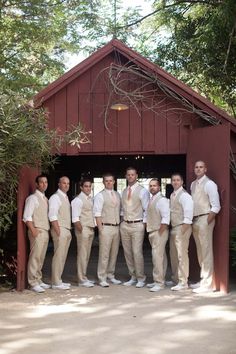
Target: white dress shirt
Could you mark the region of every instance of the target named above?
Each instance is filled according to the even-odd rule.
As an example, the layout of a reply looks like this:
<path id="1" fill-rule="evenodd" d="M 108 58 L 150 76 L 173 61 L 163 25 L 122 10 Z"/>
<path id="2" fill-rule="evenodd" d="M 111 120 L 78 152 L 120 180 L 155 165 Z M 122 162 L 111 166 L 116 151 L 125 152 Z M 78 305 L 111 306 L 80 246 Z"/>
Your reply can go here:
<path id="1" fill-rule="evenodd" d="M 166 198 L 165 197 L 160 199 L 156 202 L 155 201 L 156 198 L 161 195 L 161 192 L 158 192 L 151 200 L 150 202 L 152 203 L 156 203 L 155 207 L 156 207 L 157 212 L 160 212 L 161 218 L 161 224 L 165 224 L 169 225 L 170 221 L 170 211 L 169 200 Z"/>
<path id="2" fill-rule="evenodd" d="M 27 221 L 33 221 L 33 215 L 35 208 L 36 208 L 40 205 L 39 204 L 37 196 L 41 197 L 43 199 L 45 198 L 45 194 L 36 189 L 35 193 L 38 195 L 32 194 L 26 199 L 25 204 L 25 206 L 23 216 L 23 220 L 26 224 Z"/>
<path id="3" fill-rule="evenodd" d="M 49 213 L 48 215 L 50 222 L 57 220 L 58 220 L 58 214 L 59 208 L 60 208 L 62 204 L 60 198 L 57 194 L 58 193 L 66 199 L 68 200 L 67 194 L 63 192 L 59 189 L 58 188 L 57 193 L 56 193 L 51 196 L 49 200 Z"/>
<path id="4" fill-rule="evenodd" d="M 100 192 L 95 196 L 94 201 L 93 211 L 94 217 L 101 217 L 102 213 L 103 206 L 104 204 L 104 200 L 103 193 Z M 104 189 L 110 196 L 112 200 L 111 192 L 112 194 L 112 192 L 116 194 L 112 188 L 112 190 Z"/>
<path id="5" fill-rule="evenodd" d="M 141 202 L 144 213 L 143 211 L 143 222 L 146 223 L 147 217 L 147 209 L 150 198 L 150 193 L 145 189 L 147 188 L 143 188 L 140 190 L 139 197 L 139 198 Z M 128 187 L 132 188 L 131 189 L 131 196 L 132 194 L 139 184 L 137 181 L 134 185 Z M 123 216 L 123 211 L 121 208 L 121 216 Z M 123 192 L 124 194 L 124 191 Z"/>
<path id="6" fill-rule="evenodd" d="M 80 221 L 80 217 L 83 205 L 83 203 L 82 199 L 78 196 L 74 198 L 71 203 L 72 211 L 72 223 L 76 223 L 76 222 Z M 82 196 L 83 194 L 86 199 L 91 199 L 91 196 L 86 195 L 84 192 L 81 192 Z"/>
<path id="7" fill-rule="evenodd" d="M 208 180 L 205 185 L 204 188 L 205 193 L 208 195 L 211 208 L 210 210 L 216 214 L 219 213 L 219 212 L 221 208 L 220 204 L 219 197 L 218 189 L 216 183 L 211 180 Z M 200 184 L 205 180 L 206 176 L 207 175 L 205 175 L 198 180 L 195 181 Z M 190 190 L 191 189 L 192 192 L 192 182 Z"/>
<path id="8" fill-rule="evenodd" d="M 190 194 L 188 193 L 182 193 L 179 199 L 179 203 L 180 203 L 183 209 L 184 218 L 183 223 L 186 224 L 192 224 L 193 214 L 193 200 Z M 180 187 L 180 188 L 172 193 L 171 198 L 176 198 L 179 193 L 183 190 L 183 187 Z M 175 194 L 175 196 L 172 195 Z"/>

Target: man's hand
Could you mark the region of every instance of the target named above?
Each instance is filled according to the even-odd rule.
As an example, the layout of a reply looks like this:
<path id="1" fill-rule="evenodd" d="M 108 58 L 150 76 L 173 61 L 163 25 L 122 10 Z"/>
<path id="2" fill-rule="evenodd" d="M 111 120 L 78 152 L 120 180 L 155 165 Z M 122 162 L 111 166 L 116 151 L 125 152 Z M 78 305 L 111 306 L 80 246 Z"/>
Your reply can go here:
<path id="1" fill-rule="evenodd" d="M 77 231 L 81 233 L 83 229 L 83 228 L 80 221 L 76 221 L 78 222 L 74 222 L 76 223 L 74 224 Z"/>
<path id="2" fill-rule="evenodd" d="M 216 214 L 214 212 L 210 212 L 207 218 L 207 220 L 208 226 L 215 218 Z"/>
<path id="3" fill-rule="evenodd" d="M 52 226 L 52 228 L 58 237 L 60 236 L 60 229 L 59 224 L 57 220 L 51 222 Z"/>
<path id="4" fill-rule="evenodd" d="M 35 228 L 35 227 L 32 221 L 27 221 L 26 224 L 32 236 L 35 238 L 39 235 L 40 231 L 39 229 Z"/>
<path id="5" fill-rule="evenodd" d="M 184 234 L 191 226 L 190 224 L 182 224 L 181 228 L 181 232 Z"/>
<path id="6" fill-rule="evenodd" d="M 160 236 L 161 235 L 162 235 L 164 231 L 168 229 L 168 225 L 166 224 L 161 224 L 161 225 L 158 231 Z"/>

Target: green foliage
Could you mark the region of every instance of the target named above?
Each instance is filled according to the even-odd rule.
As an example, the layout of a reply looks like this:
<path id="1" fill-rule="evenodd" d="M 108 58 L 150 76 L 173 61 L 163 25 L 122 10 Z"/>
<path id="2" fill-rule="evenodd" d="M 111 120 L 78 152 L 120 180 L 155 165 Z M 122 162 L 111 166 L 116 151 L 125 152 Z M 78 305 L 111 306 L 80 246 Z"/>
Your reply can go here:
<path id="1" fill-rule="evenodd" d="M 221 1 L 215 0 L 197 1 L 175 1 L 171 0 L 161 1 L 159 0 L 154 2 L 154 9 L 156 12 L 148 21 L 144 26 L 143 37 L 140 41 L 139 47 L 144 47 L 147 55 L 157 62 L 161 66 L 165 68 L 178 78 L 184 81 L 199 92 L 204 95 L 216 104 L 226 110 L 231 114 L 236 115 L 236 63 L 235 59 L 236 55 L 236 4 L 235 0 L 227 0 Z"/>

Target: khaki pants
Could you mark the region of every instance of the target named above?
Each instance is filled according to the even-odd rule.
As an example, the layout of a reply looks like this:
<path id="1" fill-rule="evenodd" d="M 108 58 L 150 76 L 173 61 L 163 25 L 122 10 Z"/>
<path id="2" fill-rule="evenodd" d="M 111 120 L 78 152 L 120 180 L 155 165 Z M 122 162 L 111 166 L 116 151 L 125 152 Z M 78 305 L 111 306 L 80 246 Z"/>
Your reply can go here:
<path id="1" fill-rule="evenodd" d="M 83 226 L 82 232 L 81 233 L 76 230 L 75 229 L 75 233 L 77 241 L 77 272 L 79 283 L 84 282 L 88 280 L 87 275 L 87 268 L 90 256 L 92 243 L 93 242 L 94 234 L 94 228 L 92 227 Z"/>
<path id="2" fill-rule="evenodd" d="M 179 283 L 187 285 L 188 281 L 189 271 L 189 259 L 188 255 L 189 241 L 192 231 L 192 227 L 190 226 L 187 231 L 183 234 L 181 231 L 181 225 L 173 227 L 170 234 L 170 256 L 172 272 L 172 278 L 175 283 Z"/>
<path id="3" fill-rule="evenodd" d="M 42 229 L 38 229 L 40 233 L 37 237 L 33 237 L 30 231 L 28 229 L 28 235 L 30 243 L 30 251 L 28 263 L 28 282 L 31 287 L 38 285 L 42 282 L 42 269 L 48 245 L 49 238 L 49 234 L 48 231 Z"/>
<path id="4" fill-rule="evenodd" d="M 100 282 L 105 281 L 109 278 L 114 278 L 116 262 L 119 249 L 120 239 L 119 226 L 109 226 L 103 225 L 103 228 L 101 232 L 99 232 L 99 251 L 98 268 L 97 272 L 98 278 Z"/>
<path id="5" fill-rule="evenodd" d="M 54 247 L 54 253 L 52 261 L 52 284 L 55 285 L 59 285 L 63 282 L 62 281 L 61 277 L 63 272 L 67 255 L 71 240 L 71 233 L 69 229 L 64 228 L 60 227 L 60 236 L 58 236 L 52 228 L 51 233 L 53 239 Z"/>
<path id="6" fill-rule="evenodd" d="M 142 222 L 134 223 L 127 223 L 123 221 L 120 227 L 121 235 L 121 239 L 124 251 L 125 258 L 129 273 L 132 278 L 137 280 L 144 281 L 146 278 L 144 271 L 143 245 L 145 227 Z"/>
<path id="7" fill-rule="evenodd" d="M 149 239 L 152 249 L 153 274 L 153 278 L 154 282 L 161 284 L 159 285 L 164 285 L 165 283 L 165 276 L 167 268 L 167 259 L 165 247 L 168 239 L 168 230 L 166 230 L 160 235 L 158 231 L 154 231 L 149 233 Z"/>
<path id="8" fill-rule="evenodd" d="M 196 245 L 197 251 L 198 261 L 201 268 L 201 280 L 200 284 L 202 287 L 211 288 L 213 284 L 214 259 L 213 256 L 213 232 L 215 224 L 215 219 L 208 225 L 207 220 L 208 214 L 200 217 L 194 218 L 193 223 L 193 234 Z"/>

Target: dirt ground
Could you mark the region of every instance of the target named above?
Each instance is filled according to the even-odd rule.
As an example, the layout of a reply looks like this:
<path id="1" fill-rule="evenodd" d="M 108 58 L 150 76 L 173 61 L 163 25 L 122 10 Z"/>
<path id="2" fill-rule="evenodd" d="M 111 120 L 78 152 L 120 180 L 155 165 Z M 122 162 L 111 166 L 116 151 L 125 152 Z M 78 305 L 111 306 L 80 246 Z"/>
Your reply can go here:
<path id="1" fill-rule="evenodd" d="M 168 288 L 156 293 L 149 292 L 147 288 L 137 289 L 133 286 L 128 288 L 122 285 L 112 285 L 108 288 L 102 288 L 97 285 L 93 288 L 88 289 L 76 286 L 76 254 L 74 245 L 73 250 L 68 258 L 64 274 L 64 281 L 70 281 L 73 285 L 69 291 L 48 290 L 43 294 L 36 294 L 29 290 L 21 292 L 0 292 L 0 354 L 65 354 L 174 354 L 236 354 L 236 286 L 231 287 L 231 292 L 227 295 L 218 293 L 196 295 L 189 290 L 181 292 L 173 292 Z M 97 260 L 97 248 L 93 247 L 88 273 L 91 279 L 95 279 Z M 117 267 L 119 271 L 118 278 L 124 281 L 128 279 L 123 255 L 120 251 Z M 150 283 L 152 268 L 151 264 L 150 249 L 146 248 L 145 257 L 146 272 Z M 46 281 L 50 282 L 50 268 L 52 253 L 49 252 L 45 264 L 44 272 Z"/>

